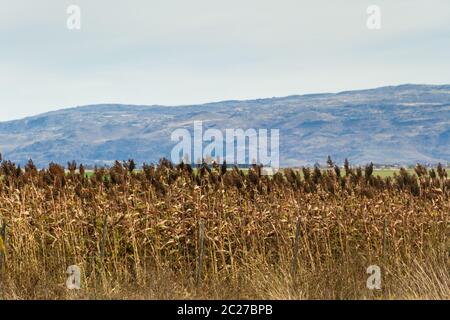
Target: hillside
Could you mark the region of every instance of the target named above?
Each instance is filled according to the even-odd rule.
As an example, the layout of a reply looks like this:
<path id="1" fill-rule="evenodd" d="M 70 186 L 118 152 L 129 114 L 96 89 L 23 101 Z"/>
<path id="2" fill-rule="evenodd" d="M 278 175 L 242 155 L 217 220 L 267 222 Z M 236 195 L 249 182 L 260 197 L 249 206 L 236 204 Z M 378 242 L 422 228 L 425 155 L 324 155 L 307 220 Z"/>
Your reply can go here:
<path id="1" fill-rule="evenodd" d="M 116 159 L 134 158 L 138 163 L 156 161 L 162 157 L 169 157 L 174 143 L 170 139 L 171 133 L 177 128 L 193 129 L 193 120 L 203 120 L 206 128 L 216 127 L 223 130 L 227 128 L 276 128 L 280 129 L 280 153 L 282 166 L 294 166 L 324 162 L 328 154 L 341 163 L 346 157 L 354 164 L 363 164 L 371 161 L 382 164 L 413 164 L 417 162 L 433 163 L 450 161 L 450 85 L 437 86 L 425 85 L 403 85 L 368 90 L 343 92 L 335 94 L 321 94 L 241 101 L 228 101 L 199 105 L 170 107 L 162 106 L 96 105 L 65 109 L 18 120 L 0 123 L 0 150 L 6 158 L 22 164 L 31 158 L 39 165 L 43 166 L 52 161 L 63 163 L 72 160 L 86 164 L 107 164 Z"/>

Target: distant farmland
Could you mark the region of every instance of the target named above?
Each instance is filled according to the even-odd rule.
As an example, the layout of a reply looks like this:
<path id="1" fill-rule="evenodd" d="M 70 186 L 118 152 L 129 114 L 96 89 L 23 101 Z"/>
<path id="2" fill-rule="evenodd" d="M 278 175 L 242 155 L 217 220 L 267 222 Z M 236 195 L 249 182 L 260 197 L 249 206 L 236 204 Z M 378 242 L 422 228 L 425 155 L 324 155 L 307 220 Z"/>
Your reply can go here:
<path id="1" fill-rule="evenodd" d="M 373 175 L 375 176 L 379 176 L 383 178 L 390 177 L 394 177 L 395 174 L 399 175 L 400 171 L 400 168 L 396 169 L 374 169 Z M 93 175 L 94 174 L 94 170 L 86 170 L 86 176 L 89 177 Z M 408 173 L 412 175 L 416 175 L 414 169 L 405 169 Z M 303 178 L 303 174 L 300 168 L 294 169 L 299 172 L 299 173 Z M 249 170 L 247 169 L 240 169 L 244 172 L 246 172 Z M 136 172 L 140 172 L 142 170 L 137 169 Z M 321 169 L 322 171 L 326 171 L 326 169 Z M 446 168 L 447 171 L 450 168 Z M 195 168 L 194 171 L 196 170 Z"/>

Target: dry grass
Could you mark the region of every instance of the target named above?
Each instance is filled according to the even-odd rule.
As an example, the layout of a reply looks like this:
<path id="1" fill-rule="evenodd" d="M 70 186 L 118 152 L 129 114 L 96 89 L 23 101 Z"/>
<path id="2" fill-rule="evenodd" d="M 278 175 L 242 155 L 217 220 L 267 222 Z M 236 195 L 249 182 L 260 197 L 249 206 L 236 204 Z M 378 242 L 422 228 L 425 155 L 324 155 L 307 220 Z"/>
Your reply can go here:
<path id="1" fill-rule="evenodd" d="M 143 170 L 133 174 L 118 162 L 111 170 L 100 169 L 88 178 L 72 168 L 70 174 L 65 174 L 63 168 L 53 164 L 46 170 L 39 171 L 30 163 L 24 171 L 19 171 L 12 163 L 4 162 L 1 169 L 0 196 L 0 219 L 6 224 L 5 247 L 0 274 L 0 297 L 6 299 L 450 299 L 449 244 L 450 183 L 446 176 L 420 171 L 418 178 L 404 171 L 394 177 L 385 179 L 372 177 L 370 169 L 348 169 L 345 176 L 331 169 L 324 173 L 308 170 L 301 175 L 289 170 L 270 178 L 261 175 L 257 166 L 245 174 L 235 169 L 226 171 L 217 166 L 211 170 L 204 166 L 198 170 L 185 166 L 175 167 L 163 160 L 157 167 L 145 166 Z M 383 269 L 382 291 L 371 291 L 366 288 L 367 266 L 376 264 Z M 76 264 L 82 269 L 82 289 L 75 292 L 65 288 L 67 266 Z M 204 238 L 200 237 L 200 224 L 204 224 Z"/>

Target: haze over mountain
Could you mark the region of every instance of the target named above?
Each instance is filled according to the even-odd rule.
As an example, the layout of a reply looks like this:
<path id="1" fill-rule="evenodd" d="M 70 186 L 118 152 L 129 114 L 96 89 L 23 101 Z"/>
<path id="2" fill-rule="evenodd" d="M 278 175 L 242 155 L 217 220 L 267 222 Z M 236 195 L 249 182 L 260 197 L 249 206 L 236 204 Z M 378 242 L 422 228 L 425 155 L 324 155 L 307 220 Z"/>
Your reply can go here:
<path id="1" fill-rule="evenodd" d="M 133 158 L 139 163 L 157 162 L 161 157 L 170 158 L 170 153 L 176 142 L 171 142 L 171 133 L 178 128 L 188 128 L 192 133 L 194 120 L 204 120 L 204 128 L 232 129 L 280 129 L 280 161 L 282 166 L 297 166 L 319 162 L 324 163 L 328 154 L 339 163 L 348 158 L 353 164 L 363 164 L 371 162 L 382 164 L 446 163 L 450 161 L 450 85 L 402 85 L 366 90 L 350 91 L 333 94 L 319 94 L 241 101 L 227 101 L 200 105 L 168 107 L 164 106 L 94 105 L 60 110 L 18 120 L 0 123 L 0 150 L 6 159 L 23 164 L 31 158 L 40 166 L 45 166 L 52 161 L 64 164 L 71 160 L 86 164 L 109 164 L 113 161 Z"/>

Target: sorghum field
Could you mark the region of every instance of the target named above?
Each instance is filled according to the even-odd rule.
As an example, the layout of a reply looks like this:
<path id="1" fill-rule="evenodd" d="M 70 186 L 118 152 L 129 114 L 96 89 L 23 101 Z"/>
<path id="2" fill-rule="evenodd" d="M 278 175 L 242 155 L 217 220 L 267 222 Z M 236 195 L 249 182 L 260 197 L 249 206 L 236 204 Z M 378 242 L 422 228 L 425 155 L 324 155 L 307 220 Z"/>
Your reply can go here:
<path id="1" fill-rule="evenodd" d="M 71 163 L 65 168 L 52 163 L 47 170 L 38 170 L 31 161 L 24 169 L 4 160 L 0 170 L 0 260 L 0 298 L 5 299 L 386 299 L 450 299 L 449 247 L 450 180 L 442 167 L 430 170 L 418 165 L 413 175 L 403 170 L 391 177 L 382 178 L 373 176 L 373 167 L 351 168 L 346 162 L 345 169 L 330 165 L 327 171 L 305 167 L 301 172 L 287 169 L 270 177 L 262 175 L 258 166 L 242 171 L 218 165 L 208 166 L 204 164 L 196 168 L 183 164 L 175 166 L 163 159 L 155 166 L 144 165 L 142 170 L 137 171 L 133 162 L 117 163 L 111 169 L 99 168 L 89 177 L 82 166 Z M 81 290 L 68 290 L 66 286 L 66 269 L 75 264 L 81 269 Z M 369 276 L 367 268 L 372 265 L 380 266 L 382 273 L 382 286 L 380 290 L 369 290 L 366 283 Z"/>

